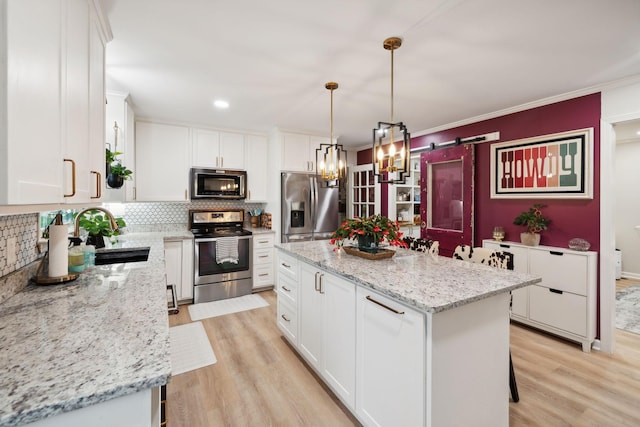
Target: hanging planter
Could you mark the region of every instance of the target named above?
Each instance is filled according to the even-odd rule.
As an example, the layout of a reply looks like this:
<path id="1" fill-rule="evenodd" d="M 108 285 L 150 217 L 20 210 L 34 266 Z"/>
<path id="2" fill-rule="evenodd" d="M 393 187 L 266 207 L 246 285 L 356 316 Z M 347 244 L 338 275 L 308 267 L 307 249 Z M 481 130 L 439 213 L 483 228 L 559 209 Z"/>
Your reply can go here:
<path id="1" fill-rule="evenodd" d="M 119 160 L 116 159 L 116 156 L 123 153 L 117 152 L 111 152 L 107 147 L 106 152 L 106 168 L 107 184 L 109 188 L 116 189 L 121 188 L 126 180 L 131 178 L 132 171 L 121 164 Z"/>
<path id="2" fill-rule="evenodd" d="M 121 188 L 123 185 L 125 180 L 123 176 L 111 173 L 107 175 L 107 184 L 110 188 L 115 189 Z"/>

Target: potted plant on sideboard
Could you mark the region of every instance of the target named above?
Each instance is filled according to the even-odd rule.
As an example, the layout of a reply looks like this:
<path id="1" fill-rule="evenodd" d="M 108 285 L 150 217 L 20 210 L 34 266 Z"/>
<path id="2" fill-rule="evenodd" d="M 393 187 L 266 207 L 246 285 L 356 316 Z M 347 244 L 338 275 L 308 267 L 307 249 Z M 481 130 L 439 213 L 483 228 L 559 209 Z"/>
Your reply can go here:
<path id="1" fill-rule="evenodd" d="M 513 224 L 527 227 L 527 232 L 521 233 L 521 241 L 524 245 L 533 246 L 539 245 L 540 241 L 540 232 L 547 229 L 547 225 L 552 221 L 544 217 L 541 210 L 546 205 L 538 204 L 534 204 L 529 210 L 521 213 L 515 218 Z"/>

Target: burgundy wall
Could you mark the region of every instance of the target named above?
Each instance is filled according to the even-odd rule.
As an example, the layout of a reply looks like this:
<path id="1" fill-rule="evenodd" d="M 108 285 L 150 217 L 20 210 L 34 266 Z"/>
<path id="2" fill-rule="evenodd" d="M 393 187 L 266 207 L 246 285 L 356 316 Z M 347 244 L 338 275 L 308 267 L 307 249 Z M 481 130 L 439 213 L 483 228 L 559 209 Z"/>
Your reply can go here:
<path id="1" fill-rule="evenodd" d="M 475 221 L 474 244 L 480 247 L 482 239 L 489 239 L 494 226 L 504 226 L 506 233 L 506 240 L 517 242 L 524 227 L 513 225 L 513 219 L 521 212 L 528 209 L 533 203 L 541 203 L 547 206 L 543 211 L 545 216 L 551 219 L 548 230 L 541 232 L 541 244 L 567 248 L 570 238 L 581 237 L 591 243 L 591 250 L 599 251 L 600 213 L 599 209 L 600 181 L 600 111 L 601 95 L 597 93 L 487 120 L 423 136 L 412 138 L 412 149 L 422 147 L 429 144 L 453 140 L 457 137 L 465 138 L 477 135 L 499 131 L 501 142 L 591 127 L 594 129 L 592 182 L 594 199 L 584 200 L 556 199 L 518 199 L 510 200 L 490 198 L 490 143 L 481 143 L 476 145 L 475 177 Z M 357 160 L 359 164 L 371 163 L 371 149 L 358 152 Z M 386 196 L 382 197 L 383 214 L 386 214 Z M 386 185 L 381 190 L 386 195 Z"/>

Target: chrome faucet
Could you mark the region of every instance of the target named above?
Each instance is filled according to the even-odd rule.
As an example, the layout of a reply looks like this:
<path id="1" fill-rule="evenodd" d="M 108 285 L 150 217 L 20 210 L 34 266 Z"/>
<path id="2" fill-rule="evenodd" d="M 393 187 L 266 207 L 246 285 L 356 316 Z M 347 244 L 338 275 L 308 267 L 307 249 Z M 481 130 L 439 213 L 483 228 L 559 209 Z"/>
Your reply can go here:
<path id="1" fill-rule="evenodd" d="M 79 224 L 79 220 L 84 213 L 95 210 L 101 211 L 106 214 L 109 219 L 111 228 L 115 233 L 119 228 L 115 219 L 112 213 L 106 209 L 101 207 L 92 207 L 83 210 L 78 213 L 75 220 L 74 236 L 78 238 L 80 234 L 79 231 L 80 227 Z"/>

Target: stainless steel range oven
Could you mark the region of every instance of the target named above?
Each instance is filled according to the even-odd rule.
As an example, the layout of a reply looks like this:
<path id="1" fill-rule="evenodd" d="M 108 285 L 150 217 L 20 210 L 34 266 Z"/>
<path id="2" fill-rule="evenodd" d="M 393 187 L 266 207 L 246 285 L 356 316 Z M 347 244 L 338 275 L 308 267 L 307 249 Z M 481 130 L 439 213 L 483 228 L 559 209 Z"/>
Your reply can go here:
<path id="1" fill-rule="evenodd" d="M 189 211 L 189 227 L 194 236 L 194 303 L 199 303 L 235 297 L 252 293 L 252 233 L 243 228 L 244 218 L 244 210 L 227 210 L 199 209 Z"/>

